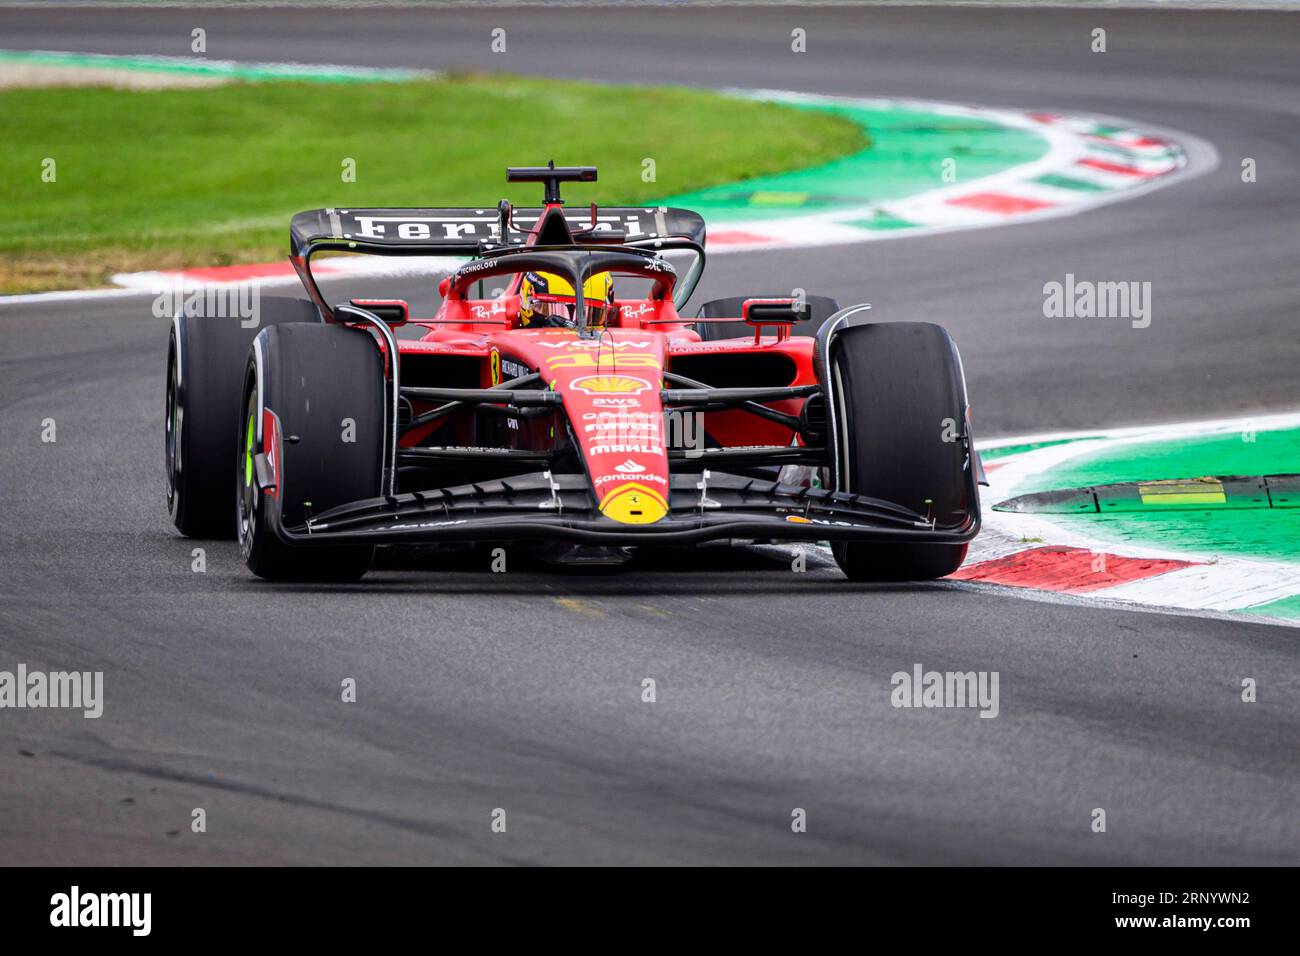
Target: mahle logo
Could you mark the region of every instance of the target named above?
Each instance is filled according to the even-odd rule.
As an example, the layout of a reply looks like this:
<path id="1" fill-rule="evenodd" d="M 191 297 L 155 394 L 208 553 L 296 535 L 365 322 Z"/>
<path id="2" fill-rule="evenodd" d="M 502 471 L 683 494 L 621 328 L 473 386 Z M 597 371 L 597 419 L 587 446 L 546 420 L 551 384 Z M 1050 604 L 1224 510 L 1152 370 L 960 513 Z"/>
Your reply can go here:
<path id="1" fill-rule="evenodd" d="M 642 445 L 655 446 L 657 455 L 665 440 L 668 448 L 683 452 L 687 459 L 699 458 L 704 454 L 705 440 L 703 413 L 666 410 L 660 415 L 638 409 L 617 408 L 617 409 L 583 413 L 582 418 L 582 430 L 592 445 Z M 645 470 L 639 467 L 635 471 Z"/>

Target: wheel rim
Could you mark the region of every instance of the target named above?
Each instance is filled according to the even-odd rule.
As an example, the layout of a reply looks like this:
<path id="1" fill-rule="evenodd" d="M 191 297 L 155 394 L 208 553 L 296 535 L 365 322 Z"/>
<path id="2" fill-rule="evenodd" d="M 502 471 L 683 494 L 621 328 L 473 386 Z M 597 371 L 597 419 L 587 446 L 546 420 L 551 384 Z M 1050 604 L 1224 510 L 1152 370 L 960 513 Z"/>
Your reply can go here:
<path id="1" fill-rule="evenodd" d="M 239 493 L 238 498 L 238 528 L 240 540 L 246 551 L 251 545 L 252 536 L 255 529 L 257 498 L 257 490 L 253 460 L 255 454 L 256 436 L 256 409 L 255 393 L 249 395 L 249 400 L 245 418 L 245 428 L 241 451 L 237 459 L 237 469 Z"/>
<path id="2" fill-rule="evenodd" d="M 851 427 L 848 417 L 841 370 L 839 364 L 835 362 L 832 369 L 834 384 L 834 397 L 839 410 L 839 436 L 832 436 L 837 443 L 838 455 L 838 474 L 832 476 L 836 491 L 852 491 L 851 479 L 849 431 Z"/>
<path id="3" fill-rule="evenodd" d="M 169 358 L 166 394 L 165 437 L 165 470 L 166 492 L 169 508 L 174 509 L 181 463 L 179 457 L 180 406 L 176 378 L 175 350 L 173 346 Z"/>

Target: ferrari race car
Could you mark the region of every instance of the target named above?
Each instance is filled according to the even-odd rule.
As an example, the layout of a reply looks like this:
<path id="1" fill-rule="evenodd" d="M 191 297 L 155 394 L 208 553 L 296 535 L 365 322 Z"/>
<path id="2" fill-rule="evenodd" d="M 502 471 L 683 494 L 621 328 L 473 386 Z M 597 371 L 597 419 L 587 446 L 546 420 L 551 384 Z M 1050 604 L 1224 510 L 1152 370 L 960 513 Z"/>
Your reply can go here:
<path id="1" fill-rule="evenodd" d="M 705 225 L 699 214 L 676 208 L 612 208 L 565 212 L 560 183 L 596 180 L 595 168 L 553 166 L 508 169 L 508 181 L 544 183 L 545 204 L 531 208 L 325 209 L 300 213 L 291 220 L 291 257 L 307 298 L 260 297 L 257 323 L 179 312 L 171 325 L 166 389 L 166 495 L 172 519 L 183 535 L 238 538 L 248 566 L 257 576 L 277 580 L 352 580 L 367 573 L 378 545 L 539 542 L 618 551 L 713 541 L 830 541 L 838 565 L 853 580 L 931 580 L 958 569 L 979 526 L 979 478 L 961 362 L 952 340 L 938 324 L 873 322 L 867 304 L 842 309 L 826 297 L 749 295 L 706 302 L 692 319 L 681 316 L 705 264 Z M 450 257 L 435 316 L 416 318 L 401 298 L 328 301 L 312 272 L 312 259 L 323 253 Z"/>

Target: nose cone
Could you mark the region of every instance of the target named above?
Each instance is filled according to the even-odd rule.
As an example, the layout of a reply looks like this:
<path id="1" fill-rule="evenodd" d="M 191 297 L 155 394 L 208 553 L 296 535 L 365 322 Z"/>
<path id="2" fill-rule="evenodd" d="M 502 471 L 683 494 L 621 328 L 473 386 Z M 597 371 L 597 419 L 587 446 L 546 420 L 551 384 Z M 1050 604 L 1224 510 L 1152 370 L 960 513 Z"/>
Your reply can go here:
<path id="1" fill-rule="evenodd" d="M 664 354 L 660 335 L 633 330 L 609 330 L 598 339 L 560 338 L 539 344 L 540 364 L 553 387 L 560 393 L 581 450 L 601 514 L 623 524 L 651 524 L 668 514 L 668 460 L 664 445 L 664 423 L 661 396 Z"/>
<path id="2" fill-rule="evenodd" d="M 668 513 L 668 506 L 661 495 L 642 485 L 634 482 L 624 485 L 609 494 L 599 507 L 605 516 L 621 523 L 630 524 L 651 524 L 663 518 Z"/>

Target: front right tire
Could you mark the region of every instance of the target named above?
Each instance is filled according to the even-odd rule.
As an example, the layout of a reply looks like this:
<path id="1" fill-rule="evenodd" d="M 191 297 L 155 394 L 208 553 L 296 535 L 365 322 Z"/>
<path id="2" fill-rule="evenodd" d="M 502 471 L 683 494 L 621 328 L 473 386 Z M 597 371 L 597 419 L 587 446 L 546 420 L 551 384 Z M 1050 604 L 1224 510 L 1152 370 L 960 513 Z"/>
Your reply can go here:
<path id="1" fill-rule="evenodd" d="M 928 323 L 875 323 L 846 328 L 832 339 L 832 393 L 838 422 L 840 475 L 838 489 L 891 501 L 934 518 L 938 528 L 958 526 L 979 505 L 968 470 L 973 465 L 966 434 L 966 395 L 961 365 L 955 345 L 942 327 Z M 965 559 L 968 544 L 838 541 L 832 545 L 837 564 L 852 581 L 930 581 L 956 571 Z"/>
<path id="2" fill-rule="evenodd" d="M 169 340 L 166 387 L 165 448 L 165 488 L 168 511 L 176 528 L 187 537 L 231 539 L 235 536 L 235 505 L 228 456 L 240 427 L 245 364 L 250 345 L 261 329 L 286 323 L 321 323 L 316 305 L 304 299 L 265 296 L 258 300 L 257 324 L 246 327 L 239 318 L 180 314 L 173 319 Z"/>

